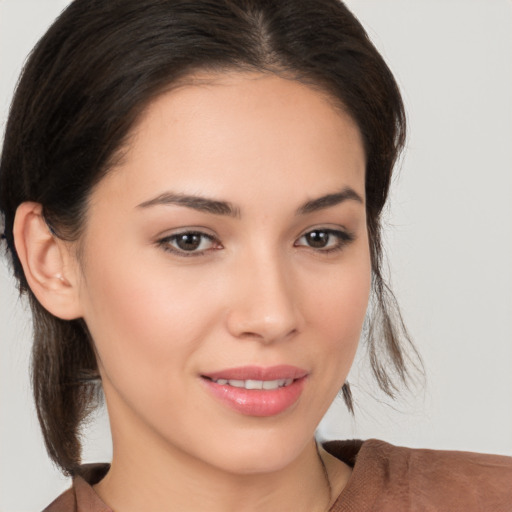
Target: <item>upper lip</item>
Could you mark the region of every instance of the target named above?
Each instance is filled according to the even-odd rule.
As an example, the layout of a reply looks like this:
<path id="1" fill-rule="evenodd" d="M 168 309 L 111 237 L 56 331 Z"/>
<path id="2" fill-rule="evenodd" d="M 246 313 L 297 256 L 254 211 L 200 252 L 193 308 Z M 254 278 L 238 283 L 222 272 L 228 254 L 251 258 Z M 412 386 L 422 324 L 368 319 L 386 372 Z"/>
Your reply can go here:
<path id="1" fill-rule="evenodd" d="M 254 380 L 267 381 L 285 379 L 298 379 L 308 375 L 308 371 L 304 369 L 290 365 L 278 365 L 270 367 L 247 366 L 224 369 L 204 374 L 201 376 L 214 380 L 220 379 L 233 380 Z"/>

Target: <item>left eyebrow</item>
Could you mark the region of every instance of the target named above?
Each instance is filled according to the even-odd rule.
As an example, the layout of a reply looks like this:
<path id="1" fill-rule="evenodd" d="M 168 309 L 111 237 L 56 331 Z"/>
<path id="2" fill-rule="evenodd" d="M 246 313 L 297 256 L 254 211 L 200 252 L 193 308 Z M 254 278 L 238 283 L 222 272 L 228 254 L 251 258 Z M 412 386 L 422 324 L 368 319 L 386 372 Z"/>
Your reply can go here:
<path id="1" fill-rule="evenodd" d="M 309 201 L 299 207 L 296 213 L 300 215 L 308 214 L 320 210 L 335 206 L 348 200 L 353 200 L 361 204 L 365 204 L 362 198 L 355 190 L 349 187 L 345 187 L 341 192 L 329 194 L 320 197 Z"/>

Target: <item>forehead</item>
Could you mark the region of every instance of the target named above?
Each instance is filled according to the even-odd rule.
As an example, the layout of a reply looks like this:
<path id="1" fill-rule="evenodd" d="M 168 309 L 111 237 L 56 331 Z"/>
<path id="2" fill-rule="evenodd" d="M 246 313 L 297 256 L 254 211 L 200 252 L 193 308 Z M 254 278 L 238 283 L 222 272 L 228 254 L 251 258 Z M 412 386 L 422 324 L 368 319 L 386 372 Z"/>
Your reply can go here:
<path id="1" fill-rule="evenodd" d="M 177 87 L 160 95 L 148 105 L 131 132 L 121 163 L 108 177 L 118 182 L 115 186 L 120 190 L 121 182 L 132 189 L 135 183 L 141 201 L 158 188 L 185 186 L 184 192 L 196 193 L 199 189 L 221 195 L 233 187 L 239 191 L 252 186 L 255 194 L 260 182 L 273 183 L 273 187 L 304 195 L 304 187 L 308 187 L 313 195 L 321 195 L 325 188 L 338 188 L 343 184 L 352 186 L 364 197 L 365 158 L 361 136 L 357 125 L 327 94 L 302 83 L 270 74 L 233 73 L 196 76 Z"/>

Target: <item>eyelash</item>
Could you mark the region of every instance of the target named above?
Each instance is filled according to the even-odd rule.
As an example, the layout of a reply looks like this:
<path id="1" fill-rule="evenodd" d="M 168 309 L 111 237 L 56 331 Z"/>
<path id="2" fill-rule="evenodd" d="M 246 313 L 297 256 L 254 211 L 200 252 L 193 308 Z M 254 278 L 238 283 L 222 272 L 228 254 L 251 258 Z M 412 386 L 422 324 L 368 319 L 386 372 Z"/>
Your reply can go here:
<path id="1" fill-rule="evenodd" d="M 328 235 L 329 237 L 334 236 L 337 240 L 333 246 L 328 248 L 316 248 L 309 245 L 305 246 L 323 254 L 327 254 L 341 251 L 342 250 L 355 239 L 355 236 L 351 233 L 347 231 L 332 229 L 333 228 L 315 228 L 301 235 L 298 240 L 300 240 L 305 237 L 314 233 L 320 233 Z M 294 245 L 295 247 L 299 246 L 296 241 Z"/>
<path id="2" fill-rule="evenodd" d="M 218 239 L 213 236 L 203 232 L 191 230 L 189 231 L 184 231 L 168 236 L 157 241 L 157 244 L 165 251 L 184 257 L 197 257 L 205 255 L 208 251 L 221 249 L 222 247 Z M 322 254 L 327 254 L 341 251 L 356 238 L 351 232 L 327 228 L 316 228 L 308 231 L 299 237 L 293 247 L 306 247 Z M 196 250 L 188 251 L 170 244 L 177 243 L 178 238 L 184 236 L 195 236 L 201 238 L 200 246 L 206 238 L 216 246 L 198 251 Z M 329 237 L 334 236 L 337 240 L 333 247 L 324 248 L 320 247 L 316 248 L 306 244 L 298 244 L 298 241 L 314 233 L 321 233 L 327 235 L 329 238 L 327 243 L 331 242 Z"/>
<path id="3" fill-rule="evenodd" d="M 165 251 L 185 257 L 196 257 L 204 255 L 208 251 L 220 248 L 220 242 L 213 236 L 199 231 L 189 230 L 191 231 L 182 231 L 158 240 L 158 244 Z M 217 244 L 219 247 L 204 249 L 200 251 L 187 251 L 178 247 L 174 247 L 170 244 L 176 243 L 179 238 L 185 236 L 194 236 L 201 237 L 201 245 L 205 239 Z"/>

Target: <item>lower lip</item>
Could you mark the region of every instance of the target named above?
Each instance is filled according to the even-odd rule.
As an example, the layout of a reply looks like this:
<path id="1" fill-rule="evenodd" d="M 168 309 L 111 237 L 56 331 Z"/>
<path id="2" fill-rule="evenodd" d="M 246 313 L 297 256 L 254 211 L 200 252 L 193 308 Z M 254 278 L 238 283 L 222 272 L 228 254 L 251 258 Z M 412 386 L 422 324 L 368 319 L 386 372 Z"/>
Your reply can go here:
<path id="1" fill-rule="evenodd" d="M 274 390 L 249 390 L 232 386 L 218 384 L 213 381 L 204 378 L 202 379 L 209 391 L 218 399 L 229 407 L 242 414 L 249 416 L 264 417 L 275 416 L 285 411 L 294 405 L 299 399 L 303 389 L 306 377 L 302 377 L 293 381 L 290 385 L 278 388 Z"/>

